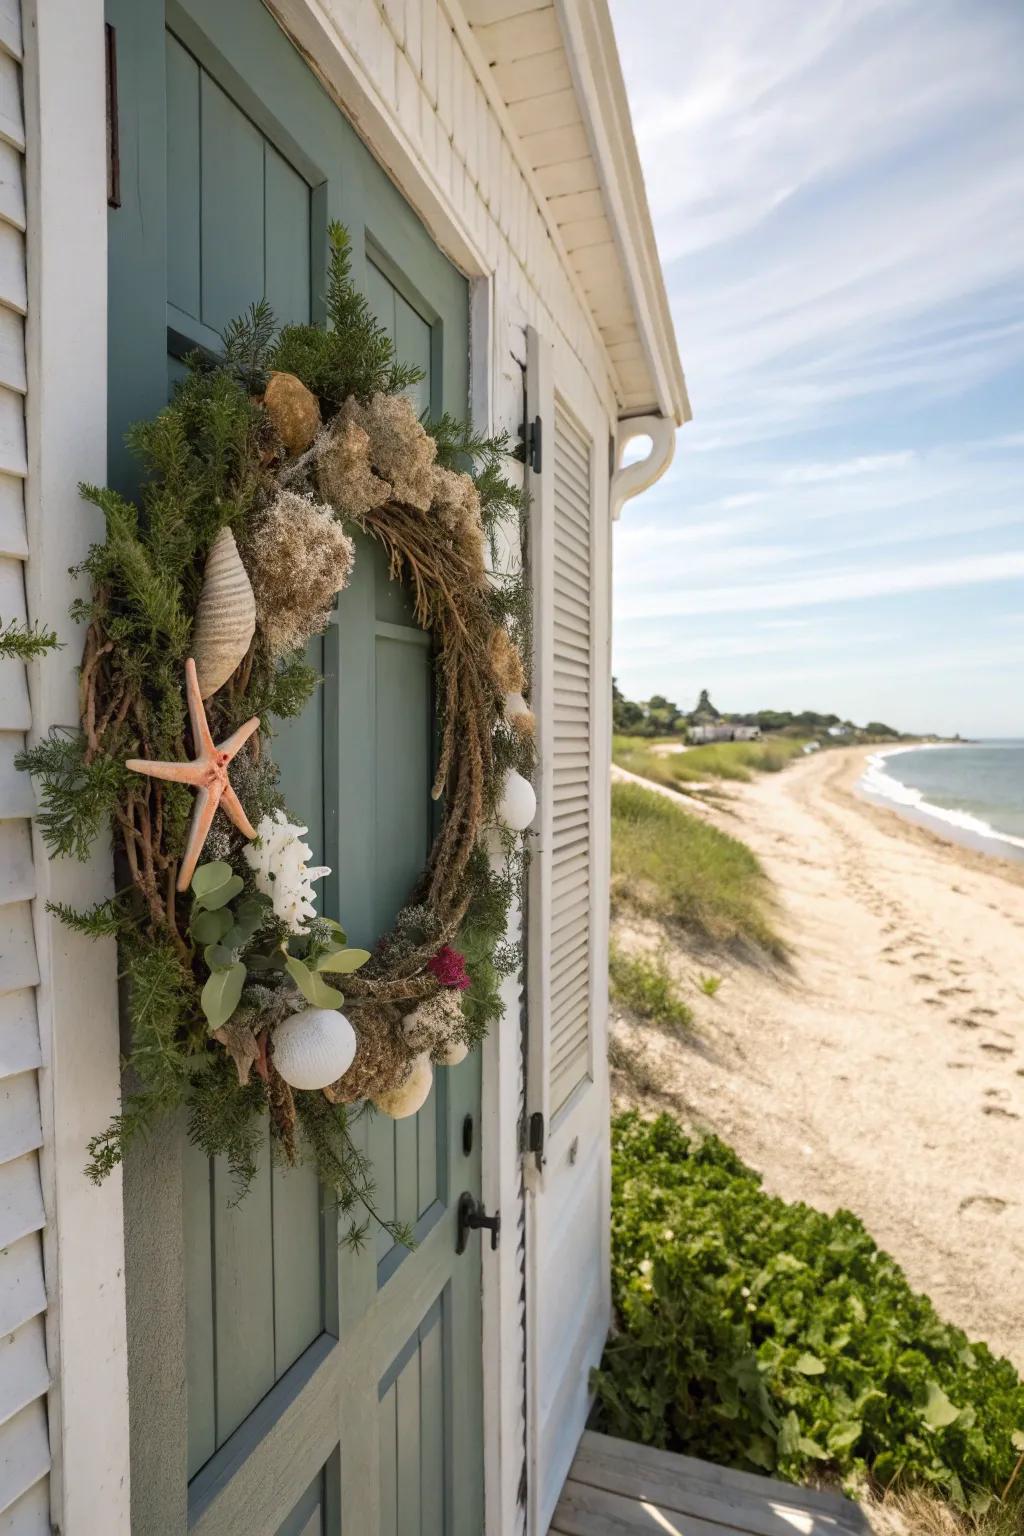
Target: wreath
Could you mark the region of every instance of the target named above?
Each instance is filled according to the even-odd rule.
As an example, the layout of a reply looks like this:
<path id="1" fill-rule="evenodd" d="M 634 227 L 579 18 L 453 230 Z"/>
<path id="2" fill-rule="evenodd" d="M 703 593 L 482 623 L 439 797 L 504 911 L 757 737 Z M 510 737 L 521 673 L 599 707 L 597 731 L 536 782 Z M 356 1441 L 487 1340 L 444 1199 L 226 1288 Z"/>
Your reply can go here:
<path id="1" fill-rule="evenodd" d="M 392 342 L 351 282 L 348 235 L 332 225 L 325 325 L 278 325 L 264 300 L 225 330 L 220 355 L 193 354 L 167 408 L 128 434 L 145 472 L 137 504 L 110 488 L 80 487 L 105 516 L 105 535 L 79 568 L 92 588 L 71 610 L 88 627 L 80 673 L 81 732 L 52 734 L 20 758 L 39 786 L 39 827 L 52 855 L 85 856 L 108 825 L 114 829 L 118 894 L 86 911 L 50 908 L 76 931 L 116 938 L 127 1003 L 126 1086 L 118 1116 L 90 1142 L 88 1174 L 99 1182 L 158 1117 L 186 1106 L 190 1136 L 208 1155 L 225 1155 L 243 1190 L 252 1176 L 266 1112 L 276 1153 L 289 1162 L 310 1157 L 346 1211 L 361 1203 L 374 1218 L 372 1171 L 352 1135 L 352 1119 L 368 1105 L 400 1118 L 424 1103 L 437 1065 L 457 1065 L 500 1014 L 499 985 L 521 958 L 506 934 L 509 910 L 523 879 L 522 831 L 532 818 L 533 718 L 525 699 L 530 608 L 518 555 L 500 557 L 509 522 L 522 539 L 523 496 L 503 475 L 507 437 L 483 438 L 450 416 L 424 424 L 407 395 L 421 374 L 397 361 Z M 269 747 L 273 721 L 298 715 L 321 680 L 304 655 L 310 638 L 323 632 L 353 570 L 355 529 L 384 547 L 391 577 L 408 589 L 416 622 L 433 635 L 439 727 L 434 795 L 443 809 L 427 865 L 393 927 L 371 953 L 349 946 L 341 925 L 318 912 L 307 830 L 286 807 Z"/>

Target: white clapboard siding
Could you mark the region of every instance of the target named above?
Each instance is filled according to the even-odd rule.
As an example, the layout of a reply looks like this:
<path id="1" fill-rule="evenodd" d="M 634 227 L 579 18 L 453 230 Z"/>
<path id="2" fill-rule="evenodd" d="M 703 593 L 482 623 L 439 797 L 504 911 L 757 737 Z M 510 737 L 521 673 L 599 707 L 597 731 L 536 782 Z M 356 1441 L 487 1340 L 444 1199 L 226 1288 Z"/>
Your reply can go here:
<path id="1" fill-rule="evenodd" d="M 551 1115 L 555 1115 L 590 1071 L 591 690 L 591 443 L 556 401 L 553 444 L 554 524 L 553 818 L 551 856 L 551 972 L 549 1058 Z"/>
<path id="2" fill-rule="evenodd" d="M 30 832 L 31 786 L 13 763 L 31 723 L 29 691 L 23 665 L 11 659 L 0 661 L 0 1536 L 35 1536 L 49 1531 L 47 1393 L 49 1384 L 43 1316 L 46 1306 L 41 1237 L 44 1218 L 38 1154 L 42 1139 L 37 1072 L 41 1061 L 34 989 L 39 980 L 31 913 L 35 882 Z M 27 470 L 25 420 L 26 373 L 24 327 L 26 276 L 20 6 L 17 0 L 0 0 L 0 625 L 26 619 L 24 564 L 28 554 L 25 532 L 24 485 Z"/>

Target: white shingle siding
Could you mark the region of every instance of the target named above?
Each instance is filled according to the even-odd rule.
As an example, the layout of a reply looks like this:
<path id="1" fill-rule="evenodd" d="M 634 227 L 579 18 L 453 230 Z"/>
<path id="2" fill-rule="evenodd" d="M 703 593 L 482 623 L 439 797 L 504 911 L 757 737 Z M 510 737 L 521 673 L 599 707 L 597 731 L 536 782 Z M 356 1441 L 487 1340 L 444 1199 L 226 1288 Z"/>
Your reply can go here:
<path id="1" fill-rule="evenodd" d="M 558 179 L 559 167 L 546 168 L 530 186 L 520 162 L 521 142 L 511 115 L 499 98 L 498 80 L 504 92 L 516 63 L 490 68 L 480 37 L 488 44 L 520 36 L 530 54 L 548 36 L 563 62 L 528 59 L 529 68 L 564 92 L 571 85 L 552 8 L 516 0 L 526 17 L 508 16 L 508 4 L 491 6 L 498 19 L 493 26 L 471 30 L 455 6 L 450 10 L 439 0 L 322 0 L 322 9 L 345 48 L 365 72 L 377 94 L 380 109 L 399 123 L 417 156 L 421 173 L 433 181 L 444 202 L 449 204 L 492 271 L 509 275 L 497 294 L 500 308 L 566 345 L 579 365 L 579 375 L 613 418 L 620 408 L 612 364 L 577 277 L 554 244 L 541 200 L 550 168 Z M 270 0 L 287 28 L 297 15 L 296 0 Z M 597 189 L 596 173 L 588 157 L 584 189 Z M 566 130 L 576 142 L 582 129 L 578 121 Z M 573 173 L 567 192 L 578 192 Z"/>
<path id="2" fill-rule="evenodd" d="M 49 1383 L 43 1318 L 46 1302 L 40 1234 L 44 1223 L 38 1152 L 42 1141 L 37 1073 L 41 1060 L 34 989 L 39 979 L 30 909 L 35 889 L 30 831 L 31 790 L 13 763 L 32 719 L 24 665 L 11 659 L 0 662 L 0 1532 L 26 1536 L 49 1531 L 47 1393 Z M 16 0 L 0 0 L 0 622 L 26 621 L 24 565 L 28 552 L 25 528 L 24 485 L 27 468 L 24 409 L 26 382 L 24 323 L 26 282 L 20 17 Z"/>

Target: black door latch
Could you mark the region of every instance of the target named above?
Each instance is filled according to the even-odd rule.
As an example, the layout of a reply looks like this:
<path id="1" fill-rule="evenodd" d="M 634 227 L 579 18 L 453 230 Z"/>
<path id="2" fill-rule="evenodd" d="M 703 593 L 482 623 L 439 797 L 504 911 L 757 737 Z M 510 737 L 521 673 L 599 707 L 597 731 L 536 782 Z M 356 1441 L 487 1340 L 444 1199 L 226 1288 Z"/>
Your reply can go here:
<path id="1" fill-rule="evenodd" d="M 489 1229 L 491 1236 L 491 1250 L 496 1250 L 499 1243 L 501 1224 L 500 1212 L 488 1217 L 482 1203 L 476 1200 L 472 1193 L 466 1191 L 460 1196 L 458 1208 L 458 1231 L 456 1253 L 460 1255 L 466 1250 L 469 1230 Z"/>

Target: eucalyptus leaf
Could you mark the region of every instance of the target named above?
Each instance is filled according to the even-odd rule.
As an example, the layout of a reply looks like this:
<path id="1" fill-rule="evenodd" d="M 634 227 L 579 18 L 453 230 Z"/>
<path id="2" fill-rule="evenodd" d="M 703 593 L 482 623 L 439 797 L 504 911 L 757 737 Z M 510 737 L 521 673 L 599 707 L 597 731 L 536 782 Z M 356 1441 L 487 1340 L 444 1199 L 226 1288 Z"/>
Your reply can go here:
<path id="1" fill-rule="evenodd" d="M 808 1352 L 801 1355 L 795 1363 L 795 1369 L 804 1375 L 813 1376 L 824 1374 L 826 1370 L 825 1364 L 814 1355 Z"/>
<path id="2" fill-rule="evenodd" d="M 235 963 L 230 968 L 212 972 L 204 985 L 201 996 L 201 1005 L 209 1023 L 211 1031 L 221 1028 L 228 1021 L 238 1005 L 246 977 L 246 967 L 240 963 Z"/>
<path id="3" fill-rule="evenodd" d="M 208 910 L 217 910 L 222 908 L 243 890 L 245 884 L 241 876 L 233 875 L 228 882 L 207 895 L 203 899 L 203 907 Z"/>
<path id="4" fill-rule="evenodd" d="M 348 974 L 357 970 L 371 958 L 370 952 L 364 949 L 354 948 L 347 948 L 339 950 L 332 950 L 320 956 L 316 963 L 317 971 Z"/>
<path id="5" fill-rule="evenodd" d="M 338 1009 L 344 1001 L 342 993 L 325 983 L 320 976 L 296 957 L 289 956 L 285 963 L 287 971 L 308 1001 L 314 1006 L 331 1009 Z"/>
<path id="6" fill-rule="evenodd" d="M 213 910 L 205 909 L 194 914 L 190 925 L 193 938 L 201 945 L 217 944 L 226 934 L 232 925 L 230 912 L 223 910 Z"/>
<path id="7" fill-rule="evenodd" d="M 210 971 L 221 971 L 236 964 L 233 950 L 223 945 L 214 943 L 207 946 L 204 950 L 204 959 Z"/>
<path id="8" fill-rule="evenodd" d="M 224 861 L 214 861 L 199 866 L 192 877 L 191 886 L 194 895 L 198 898 L 204 899 L 234 878 L 230 864 Z"/>

